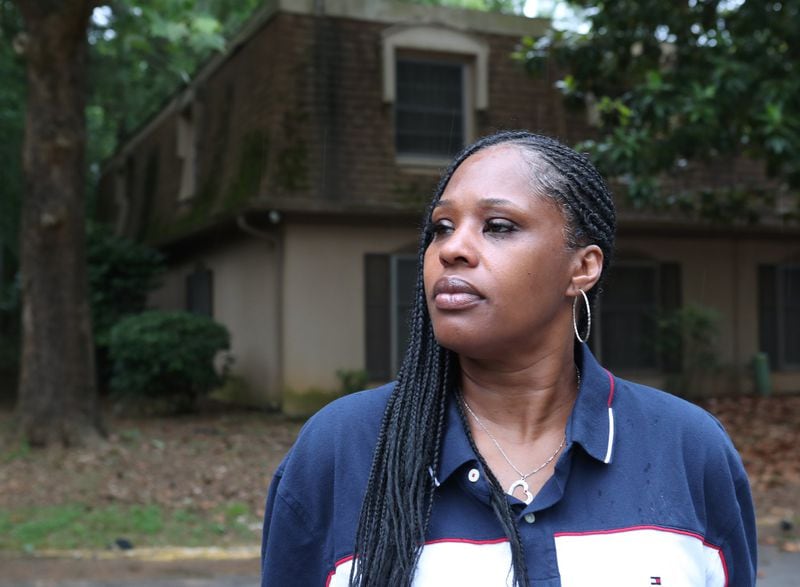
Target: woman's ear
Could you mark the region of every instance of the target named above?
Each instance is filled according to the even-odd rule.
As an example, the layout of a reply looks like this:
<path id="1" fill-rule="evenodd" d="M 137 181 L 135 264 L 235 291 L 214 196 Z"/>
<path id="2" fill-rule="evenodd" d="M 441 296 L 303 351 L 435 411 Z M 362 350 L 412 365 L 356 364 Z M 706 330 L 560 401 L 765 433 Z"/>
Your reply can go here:
<path id="1" fill-rule="evenodd" d="M 579 295 L 578 290 L 581 289 L 587 293 L 600 279 L 602 272 L 604 255 L 601 249 L 596 245 L 590 245 L 580 248 L 575 251 L 573 259 L 573 269 L 571 281 L 566 294 L 571 297 Z"/>

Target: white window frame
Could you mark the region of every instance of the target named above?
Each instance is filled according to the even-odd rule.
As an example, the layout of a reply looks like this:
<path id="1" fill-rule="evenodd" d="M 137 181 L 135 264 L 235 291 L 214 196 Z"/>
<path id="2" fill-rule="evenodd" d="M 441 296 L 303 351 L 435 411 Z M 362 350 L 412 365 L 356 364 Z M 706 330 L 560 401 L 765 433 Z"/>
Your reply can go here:
<path id="1" fill-rule="evenodd" d="M 442 62 L 451 60 L 463 63 L 463 71 L 464 125 L 463 129 L 464 145 L 469 144 L 475 140 L 475 112 L 488 109 L 489 103 L 488 87 L 489 75 L 488 69 L 489 46 L 484 40 L 465 33 L 444 27 L 399 25 L 388 29 L 382 34 L 383 84 L 383 101 L 388 104 L 392 104 L 396 101 L 397 89 L 396 69 L 398 53 L 406 51 L 422 54 L 429 54 L 431 60 L 435 61 L 437 56 L 443 57 Z M 422 167 L 431 166 L 439 167 L 449 162 L 449 158 L 396 154 L 396 162 L 401 165 Z"/>

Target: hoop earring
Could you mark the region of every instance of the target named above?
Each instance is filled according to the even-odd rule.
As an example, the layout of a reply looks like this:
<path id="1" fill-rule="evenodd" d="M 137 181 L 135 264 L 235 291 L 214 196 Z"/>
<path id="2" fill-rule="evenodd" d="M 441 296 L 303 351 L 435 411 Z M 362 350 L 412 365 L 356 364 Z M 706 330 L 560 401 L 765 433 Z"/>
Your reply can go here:
<path id="1" fill-rule="evenodd" d="M 585 336 L 584 338 L 581 337 L 578 330 L 576 306 L 578 301 L 578 296 L 574 297 L 572 310 L 573 324 L 575 334 L 578 341 L 585 344 L 588 341 L 591 329 L 591 310 L 588 298 L 585 292 L 581 288 L 579 291 L 583 298 L 585 304 L 587 320 L 587 324 Z"/>

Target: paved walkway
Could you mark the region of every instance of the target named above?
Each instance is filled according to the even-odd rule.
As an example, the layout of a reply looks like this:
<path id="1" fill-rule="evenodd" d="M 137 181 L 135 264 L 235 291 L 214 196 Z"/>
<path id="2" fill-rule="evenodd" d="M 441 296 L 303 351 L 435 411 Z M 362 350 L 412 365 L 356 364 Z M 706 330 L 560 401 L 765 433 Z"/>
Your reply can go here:
<path id="1" fill-rule="evenodd" d="M 0 583 L 4 587 L 60 587 L 259 587 L 258 577 L 222 577 L 213 579 L 157 579 L 122 581 L 92 581 L 88 580 L 76 581 L 65 581 L 37 580 L 18 583 Z"/>
<path id="2" fill-rule="evenodd" d="M 193 561 L 187 560 L 169 563 L 157 563 L 137 561 L 46 561 L 38 560 L 36 566 L 24 565 L 15 559 L 0 560 L 0 587 L 259 587 L 258 570 L 258 560 L 220 561 Z M 760 551 L 760 568 L 757 587 L 798 587 L 800 583 L 800 553 L 790 553 L 782 552 L 773 547 L 763 546 Z"/>
<path id="3" fill-rule="evenodd" d="M 798 587 L 800 583 L 800 553 L 793 553 L 783 552 L 774 547 L 762 546 L 759 550 L 759 578 L 757 583 L 758 587 Z"/>
<path id="4" fill-rule="evenodd" d="M 163 560 L 157 561 L 118 557 L 105 559 L 0 558 L 0 587 L 258 587 L 259 560 L 255 558 L 230 560 L 200 559 Z"/>

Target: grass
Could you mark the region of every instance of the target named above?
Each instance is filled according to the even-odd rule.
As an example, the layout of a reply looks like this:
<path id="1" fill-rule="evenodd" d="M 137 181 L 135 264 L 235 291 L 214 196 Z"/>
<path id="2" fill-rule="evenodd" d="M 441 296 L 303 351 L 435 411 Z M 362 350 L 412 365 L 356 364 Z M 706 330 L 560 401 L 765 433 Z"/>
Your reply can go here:
<path id="1" fill-rule="evenodd" d="M 185 508 L 170 510 L 155 505 L 137 506 L 112 505 L 91 508 L 85 505 L 73 504 L 26 508 L 14 511 L 0 510 L 0 550 L 33 552 L 39 550 L 103 549 L 111 547 L 117 539 L 123 538 L 137 547 L 174 545 L 189 546 L 202 546 L 226 544 L 252 544 L 258 540 L 260 522 L 245 504 L 231 501 L 208 512 L 195 511 Z"/>

